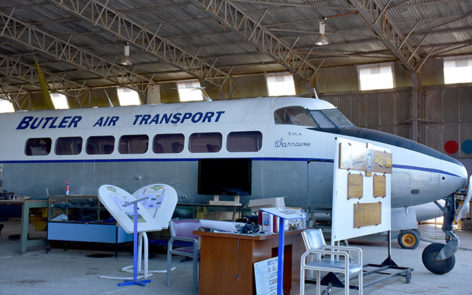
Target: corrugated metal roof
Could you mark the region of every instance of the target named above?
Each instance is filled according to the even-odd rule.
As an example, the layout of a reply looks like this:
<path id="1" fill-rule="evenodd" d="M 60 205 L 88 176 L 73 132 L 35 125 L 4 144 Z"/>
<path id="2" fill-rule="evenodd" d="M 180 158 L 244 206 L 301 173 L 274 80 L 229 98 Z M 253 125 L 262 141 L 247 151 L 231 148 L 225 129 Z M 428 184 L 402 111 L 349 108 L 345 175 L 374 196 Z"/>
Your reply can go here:
<path id="1" fill-rule="evenodd" d="M 216 71 L 221 79 L 229 73 L 239 75 L 269 72 L 289 69 L 296 70 L 283 55 L 289 50 L 297 55 L 298 63 L 308 62 L 316 66 L 324 59 L 323 69 L 318 76 L 322 80 L 335 81 L 343 91 L 357 89 L 355 83 L 349 81 L 341 70 L 327 70 L 331 67 L 396 60 L 395 56 L 375 33 L 357 10 L 345 0 L 312 1 L 239 0 L 210 2 L 206 1 L 138 0 L 95 1 L 112 10 L 107 14 L 102 14 L 101 10 L 94 10 L 94 14 L 112 21 L 114 14 L 127 18 L 168 43 L 167 47 L 161 46 L 157 54 L 145 51 L 139 44 L 147 44 L 151 41 L 149 35 L 140 35 L 132 40 L 126 40 L 114 31 L 118 23 L 113 23 L 111 31 L 85 19 L 91 15 L 86 8 L 81 16 L 62 8 L 54 1 L 6 0 L 0 4 L 0 12 L 64 42 L 71 44 L 102 59 L 109 66 L 120 61 L 125 41 L 131 42 L 132 74 L 135 80 L 153 77 L 157 82 L 199 76 L 204 80 L 209 75 L 199 72 L 198 65 L 204 65 L 203 71 Z M 468 0 L 376 0 L 377 5 L 386 13 L 379 18 L 379 24 L 383 28 L 386 18 L 408 38 L 407 42 L 421 59 L 456 54 L 472 54 L 472 1 Z M 23 40 L 12 38 L 8 32 L 12 24 L 7 17 L 2 17 L 0 24 L 0 55 L 19 55 L 21 61 L 31 64 L 33 53 L 45 70 L 58 73 L 65 72 L 68 78 L 89 86 L 95 86 L 106 80 L 106 85 L 113 82 L 96 74 L 93 69 L 81 68 L 72 63 L 60 53 L 55 56 L 32 47 Z M 326 32 L 331 44 L 324 46 L 315 46 L 314 42 L 319 35 L 319 22 L 326 17 Z M 222 9 L 216 16 L 211 10 L 213 3 L 223 4 Z M 94 1 L 78 0 L 73 2 L 90 7 Z M 263 38 L 260 29 L 276 39 Z M 163 60 L 164 50 L 169 59 Z M 256 41 L 248 36 L 257 37 Z M 257 25 L 258 30 L 251 31 Z M 390 38 L 386 32 L 384 38 Z M 226 11 L 224 4 L 229 5 Z M 228 16 L 228 22 L 223 21 Z"/>

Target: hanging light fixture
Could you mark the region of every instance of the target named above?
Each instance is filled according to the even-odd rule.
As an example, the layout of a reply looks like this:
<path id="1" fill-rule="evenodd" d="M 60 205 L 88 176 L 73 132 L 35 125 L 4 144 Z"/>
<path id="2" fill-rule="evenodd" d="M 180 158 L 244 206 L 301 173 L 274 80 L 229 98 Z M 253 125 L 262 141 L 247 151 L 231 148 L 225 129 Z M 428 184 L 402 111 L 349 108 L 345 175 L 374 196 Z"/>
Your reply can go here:
<path id="1" fill-rule="evenodd" d="M 130 59 L 130 47 L 128 42 L 126 42 L 124 46 L 124 51 L 123 56 L 120 63 L 121 65 L 128 66 L 132 65 L 132 63 Z"/>
<path id="2" fill-rule="evenodd" d="M 315 43 L 316 45 L 321 46 L 329 44 L 329 41 L 326 35 L 325 34 L 325 27 L 327 18 L 324 18 L 323 21 L 320 21 L 319 26 L 319 35 L 316 40 Z"/>

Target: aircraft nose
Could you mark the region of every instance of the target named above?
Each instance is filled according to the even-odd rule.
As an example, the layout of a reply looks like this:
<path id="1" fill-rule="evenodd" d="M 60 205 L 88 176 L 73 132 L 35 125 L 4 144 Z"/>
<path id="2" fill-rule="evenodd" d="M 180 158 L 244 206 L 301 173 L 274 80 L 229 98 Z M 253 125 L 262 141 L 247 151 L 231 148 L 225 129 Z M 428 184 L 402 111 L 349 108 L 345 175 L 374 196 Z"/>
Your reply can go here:
<path id="1" fill-rule="evenodd" d="M 441 176 L 441 191 L 443 196 L 446 196 L 452 193 L 465 186 L 468 178 L 468 174 L 466 169 L 464 165 L 459 161 L 447 155 L 442 155 L 442 169 L 444 172 Z"/>

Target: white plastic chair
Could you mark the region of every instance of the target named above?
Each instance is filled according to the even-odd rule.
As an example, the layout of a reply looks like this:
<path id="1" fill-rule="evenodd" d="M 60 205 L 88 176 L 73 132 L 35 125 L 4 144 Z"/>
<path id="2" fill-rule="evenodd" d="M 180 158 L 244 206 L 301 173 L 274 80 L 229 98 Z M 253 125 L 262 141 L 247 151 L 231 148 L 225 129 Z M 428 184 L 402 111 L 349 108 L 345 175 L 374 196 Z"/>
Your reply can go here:
<path id="1" fill-rule="evenodd" d="M 300 295 L 305 295 L 305 270 L 313 270 L 316 274 L 316 294 L 321 294 L 321 272 L 343 273 L 345 277 L 344 286 L 345 294 L 349 295 L 349 279 L 358 276 L 358 288 L 359 294 L 363 295 L 363 279 L 362 256 L 362 249 L 355 247 L 333 246 L 326 245 L 321 229 L 307 229 L 301 233 L 307 251 L 301 256 L 300 271 Z M 314 261 L 308 261 L 310 256 Z M 354 262 L 350 261 L 355 258 Z M 350 255 L 354 253 L 357 255 Z"/>

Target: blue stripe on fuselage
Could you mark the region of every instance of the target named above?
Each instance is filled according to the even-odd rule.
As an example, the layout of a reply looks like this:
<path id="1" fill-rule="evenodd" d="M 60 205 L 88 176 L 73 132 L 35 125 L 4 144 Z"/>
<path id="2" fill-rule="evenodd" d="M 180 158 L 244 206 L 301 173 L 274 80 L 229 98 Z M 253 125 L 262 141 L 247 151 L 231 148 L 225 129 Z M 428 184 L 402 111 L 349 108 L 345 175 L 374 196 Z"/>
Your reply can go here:
<path id="1" fill-rule="evenodd" d="M 170 162 L 197 161 L 204 158 L 169 158 L 165 159 L 161 158 L 160 159 L 152 158 L 146 158 L 142 159 L 98 159 L 76 160 L 37 160 L 15 161 L 0 161 L 0 163 L 10 164 L 11 163 L 17 164 L 18 163 L 24 163 L 28 164 L 33 163 L 76 163 L 99 162 Z M 251 158 L 252 160 L 257 161 L 288 161 L 311 162 L 332 163 L 335 161 L 332 159 L 314 158 L 289 158 L 267 157 L 261 157 L 257 158 Z M 449 172 L 437 169 L 422 167 L 405 165 L 393 164 L 393 168 L 411 170 L 424 171 L 422 172 L 440 173 L 453 176 L 460 177 L 460 176 Z"/>

